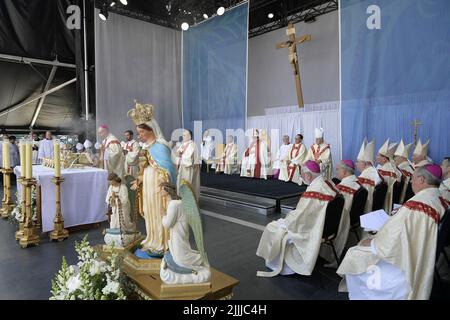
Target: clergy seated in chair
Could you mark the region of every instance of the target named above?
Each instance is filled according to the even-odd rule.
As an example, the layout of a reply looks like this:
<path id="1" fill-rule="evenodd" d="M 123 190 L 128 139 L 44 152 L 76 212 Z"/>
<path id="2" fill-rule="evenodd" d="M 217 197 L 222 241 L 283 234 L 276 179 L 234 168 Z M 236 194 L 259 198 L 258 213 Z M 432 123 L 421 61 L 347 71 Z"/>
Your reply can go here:
<path id="1" fill-rule="evenodd" d="M 295 143 L 291 145 L 285 158 L 281 160 L 280 165 L 280 173 L 279 180 L 282 180 L 286 182 L 293 182 L 302 185 L 303 183 L 300 173 L 300 166 L 304 164 L 306 160 L 307 151 L 303 143 L 303 137 L 300 133 L 295 136 Z"/>
<path id="2" fill-rule="evenodd" d="M 245 177 L 267 179 L 267 175 L 269 162 L 268 149 L 267 145 L 264 140 L 260 140 L 258 130 L 254 130 L 253 133 L 252 142 L 245 152 L 242 158 L 241 171 L 241 177 Z"/>
<path id="3" fill-rule="evenodd" d="M 256 254 L 264 259 L 266 266 L 272 270 L 271 272 L 258 272 L 257 275 L 264 277 L 272 277 L 279 274 L 286 275 L 297 273 L 303 275 L 311 275 L 318 257 L 322 239 L 327 207 L 328 203 L 334 199 L 339 192 L 332 182 L 325 180 L 321 175 L 319 164 L 313 161 L 307 161 L 301 170 L 302 180 L 310 185 L 303 194 L 298 203 L 296 209 L 290 212 L 285 219 L 281 219 L 272 222 L 267 225 L 261 238 Z"/>
<path id="4" fill-rule="evenodd" d="M 380 166 L 378 172 L 382 178 L 386 183 L 388 188 L 384 203 L 383 208 L 388 214 L 391 214 L 393 206 L 394 189 L 394 185 L 401 182 L 401 174 L 393 162 L 393 156 L 398 144 L 389 144 L 389 138 L 379 150 L 377 156 L 377 161 Z"/>
<path id="5" fill-rule="evenodd" d="M 230 175 L 238 173 L 238 145 L 234 141 L 234 137 L 230 135 L 227 138 L 227 143 L 224 149 L 220 159 L 218 161 L 216 169 L 216 173 L 222 172 L 226 174 Z"/>
<path id="6" fill-rule="evenodd" d="M 337 178 L 342 181 L 336 187 L 342 194 L 345 200 L 337 234 L 333 242 L 338 257 L 340 258 L 346 245 L 350 229 L 350 209 L 351 211 L 354 196 L 361 187 L 361 185 L 354 174 L 355 167 L 352 160 L 343 160 L 336 165 L 336 172 Z M 328 267 L 333 267 L 337 269 L 338 265 L 331 247 L 323 244 L 320 251 L 320 255 L 331 264 L 325 265 Z"/>
<path id="7" fill-rule="evenodd" d="M 372 141 L 368 143 L 363 142 L 357 158 L 356 166 L 361 175 L 358 176 L 358 180 L 365 189 L 368 190 L 368 194 L 367 199 L 364 210 L 364 214 L 372 211 L 373 199 L 374 191 L 376 186 L 382 182 L 382 181 L 376 169 L 373 165 L 374 161 L 374 148 L 376 142 Z"/>
<path id="8" fill-rule="evenodd" d="M 405 145 L 402 139 L 394 154 L 394 161 L 402 176 L 402 189 L 401 187 L 399 198 L 397 203 L 402 204 L 407 201 L 406 197 L 408 186 L 410 182 L 413 172 L 414 174 L 414 169 L 408 159 L 409 154 L 412 144 Z"/>
<path id="9" fill-rule="evenodd" d="M 360 242 L 358 246 L 350 248 L 337 271 L 338 274 L 344 277 L 339 287 L 339 291 L 349 291 L 349 299 L 371 299 L 394 300 L 398 299 L 421 300 L 429 299 L 433 282 L 437 241 L 438 227 L 448 205 L 443 199 L 438 189 L 442 176 L 442 169 L 436 165 L 427 165 L 416 170 L 412 178 L 412 184 L 415 195 L 393 214 L 378 232 L 373 239 L 366 239 Z"/>

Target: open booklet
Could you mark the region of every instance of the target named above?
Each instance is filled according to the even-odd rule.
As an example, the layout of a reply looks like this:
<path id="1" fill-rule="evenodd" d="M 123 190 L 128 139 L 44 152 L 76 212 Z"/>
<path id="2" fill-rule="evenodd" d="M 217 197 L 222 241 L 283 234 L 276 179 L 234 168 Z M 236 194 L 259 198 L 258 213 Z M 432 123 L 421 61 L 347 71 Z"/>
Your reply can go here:
<path id="1" fill-rule="evenodd" d="M 381 209 L 371 212 L 370 212 L 364 215 L 360 216 L 360 223 L 362 228 L 369 231 L 379 231 L 389 218 L 389 215 L 382 209 Z"/>

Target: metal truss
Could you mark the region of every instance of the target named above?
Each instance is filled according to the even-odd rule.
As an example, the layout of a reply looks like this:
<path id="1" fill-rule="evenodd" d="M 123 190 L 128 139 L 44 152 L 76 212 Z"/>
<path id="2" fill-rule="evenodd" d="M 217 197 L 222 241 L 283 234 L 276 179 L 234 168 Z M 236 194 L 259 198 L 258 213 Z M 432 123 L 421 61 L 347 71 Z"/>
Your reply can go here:
<path id="1" fill-rule="evenodd" d="M 297 13 L 290 15 L 288 13 L 284 16 L 275 21 L 271 21 L 270 23 L 249 30 L 249 38 L 261 35 L 271 31 L 279 29 L 285 27 L 290 23 L 294 24 L 306 20 L 304 19 L 313 18 L 333 11 L 338 10 L 338 0 L 332 0 L 324 2 L 323 0 L 317 0 L 316 5 L 310 4 L 300 9 Z"/>

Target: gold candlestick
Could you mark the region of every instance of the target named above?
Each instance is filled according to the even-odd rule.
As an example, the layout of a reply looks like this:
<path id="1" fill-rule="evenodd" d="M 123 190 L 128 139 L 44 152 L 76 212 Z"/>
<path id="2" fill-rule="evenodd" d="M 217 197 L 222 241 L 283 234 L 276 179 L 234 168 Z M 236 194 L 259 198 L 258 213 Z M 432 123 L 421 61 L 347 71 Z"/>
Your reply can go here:
<path id="1" fill-rule="evenodd" d="M 19 222 L 19 230 L 15 233 L 15 237 L 18 242 L 24 235 L 24 228 L 26 217 L 26 189 L 25 178 L 21 176 L 18 180 L 18 183 L 22 184 L 21 193 L 21 216 Z"/>
<path id="2" fill-rule="evenodd" d="M 68 230 L 64 228 L 64 220 L 61 211 L 61 183 L 65 180 L 61 177 L 55 177 L 51 180 L 56 186 L 56 211 L 54 221 L 54 230 L 50 234 L 50 240 L 62 241 L 67 238 L 68 238 L 69 234 Z"/>
<path id="3" fill-rule="evenodd" d="M 2 207 L 0 210 L 0 216 L 5 219 L 9 218 L 13 209 L 14 203 L 12 202 L 11 187 L 11 175 L 13 172 L 13 170 L 9 168 L 8 169 L 4 168 L 0 170 L 3 174 L 4 186 L 4 195 L 2 203 Z"/>
<path id="4" fill-rule="evenodd" d="M 19 244 L 23 249 L 31 245 L 39 245 L 40 239 L 35 226 L 32 219 L 32 187 L 36 184 L 36 180 L 32 178 L 25 178 L 22 183 L 25 188 L 25 217 L 23 229 L 23 235 L 19 240 Z"/>

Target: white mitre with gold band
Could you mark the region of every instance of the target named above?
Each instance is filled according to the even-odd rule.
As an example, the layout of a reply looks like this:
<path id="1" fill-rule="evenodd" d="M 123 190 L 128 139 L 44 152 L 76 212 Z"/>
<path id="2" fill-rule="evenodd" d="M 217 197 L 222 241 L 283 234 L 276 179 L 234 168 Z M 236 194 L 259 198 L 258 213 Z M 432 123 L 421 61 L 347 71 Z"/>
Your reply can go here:
<path id="1" fill-rule="evenodd" d="M 390 139 L 387 139 L 386 141 L 379 150 L 378 153 L 390 159 L 392 159 L 397 147 L 397 143 L 390 143 Z"/>
<path id="2" fill-rule="evenodd" d="M 135 104 L 135 108 L 128 111 L 127 115 L 135 124 L 137 126 L 144 124 L 152 129 L 155 135 L 157 141 L 171 148 L 171 144 L 166 140 L 154 116 L 154 111 L 155 107 L 150 104 L 141 104 L 134 100 Z"/>
<path id="3" fill-rule="evenodd" d="M 394 156 L 404 157 L 404 158 L 408 159 L 409 155 L 412 145 L 412 143 L 405 145 L 402 139 L 401 140 L 394 154 Z"/>
<path id="4" fill-rule="evenodd" d="M 322 128 L 315 128 L 315 137 L 316 139 L 321 138 L 323 138 L 324 134 L 324 129 Z"/>
<path id="5" fill-rule="evenodd" d="M 428 149 L 430 141 L 429 139 L 425 144 L 422 144 L 420 138 L 414 150 L 413 154 L 416 155 L 420 155 L 427 156 L 428 154 Z"/>
<path id="6" fill-rule="evenodd" d="M 373 164 L 374 160 L 374 148 L 375 144 L 374 140 L 368 143 L 366 138 L 361 146 L 357 159 L 359 161 L 369 162 Z"/>

